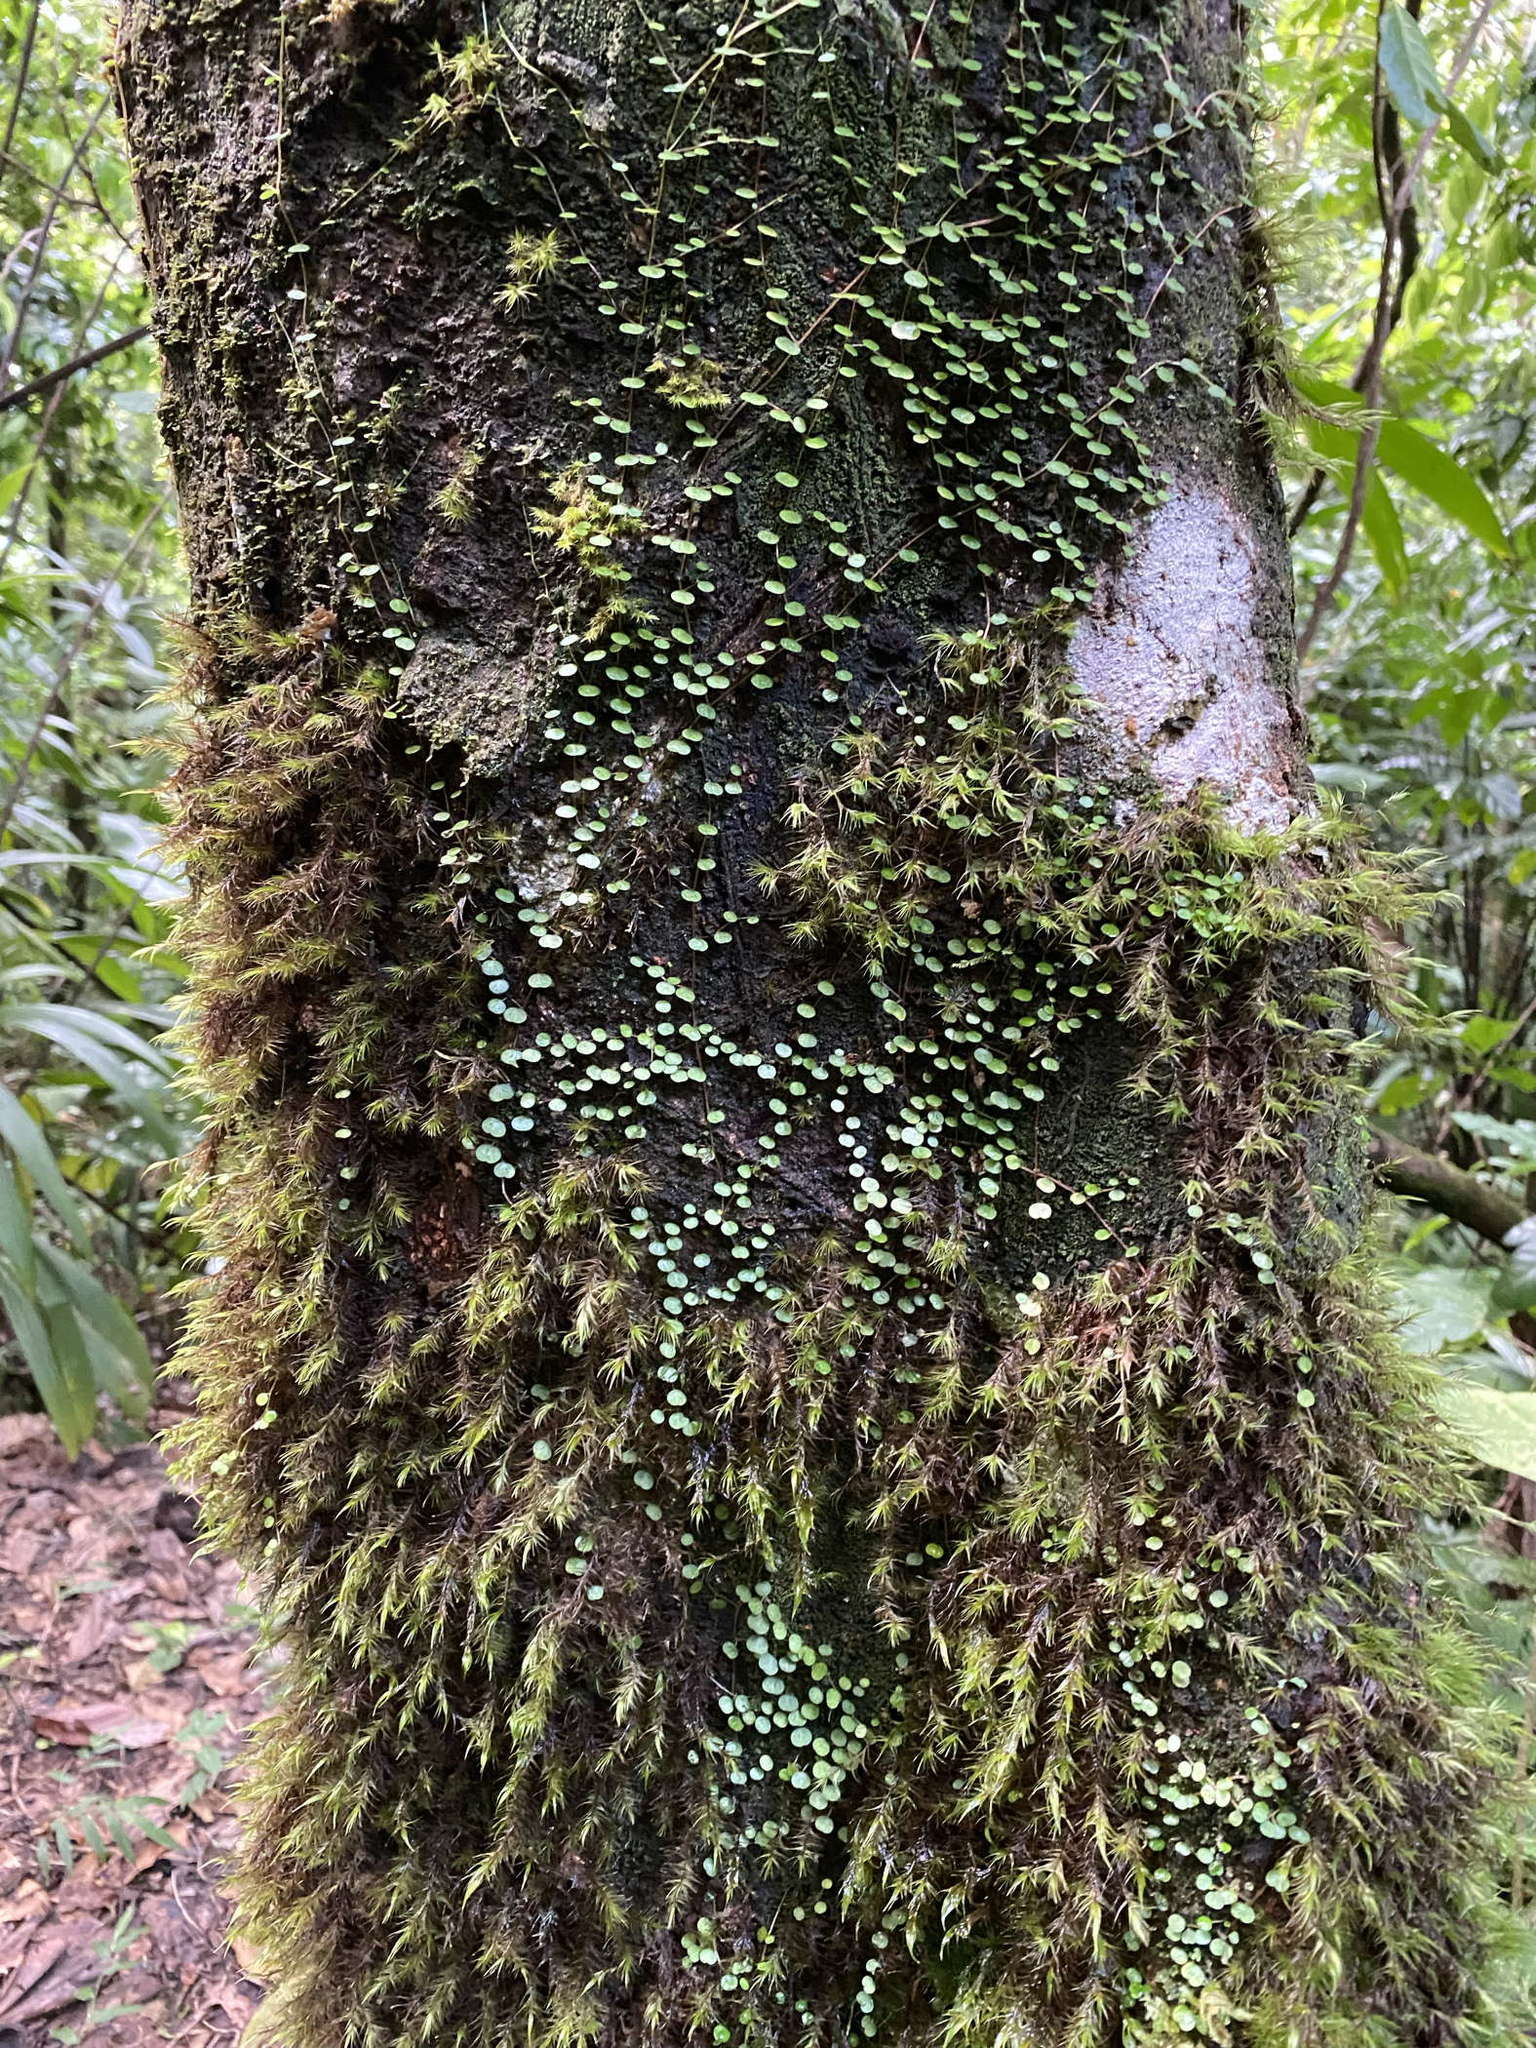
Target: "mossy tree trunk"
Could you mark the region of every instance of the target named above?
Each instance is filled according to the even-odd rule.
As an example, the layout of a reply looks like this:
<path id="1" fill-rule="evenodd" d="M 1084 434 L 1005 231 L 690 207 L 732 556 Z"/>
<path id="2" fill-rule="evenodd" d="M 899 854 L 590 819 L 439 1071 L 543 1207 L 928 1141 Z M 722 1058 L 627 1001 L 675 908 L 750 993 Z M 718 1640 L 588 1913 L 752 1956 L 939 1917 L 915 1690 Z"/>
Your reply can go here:
<path id="1" fill-rule="evenodd" d="M 1361 1165 L 1347 1075 L 1370 980 L 1364 921 L 1392 896 L 1310 795 L 1292 701 L 1289 573 L 1261 401 L 1268 369 L 1263 248 L 1250 204 L 1243 10 L 1223 0 L 918 8 L 908 0 L 513 0 L 488 14 L 453 0 L 128 0 L 119 62 L 166 358 L 165 426 L 185 514 L 197 628 L 180 796 L 210 1129 L 202 1174 L 217 1269 L 191 1339 L 204 1405 L 187 1454 L 216 1532 L 259 1569 L 291 1660 L 284 1701 L 260 1737 L 242 1889 L 288 2048 L 620 2044 L 1446 2044 L 1482 2040 L 1477 1884 L 1465 1874 L 1486 1767 L 1457 1719 L 1468 1660 L 1419 1605 L 1408 1528 L 1440 1469 L 1352 1268 Z"/>

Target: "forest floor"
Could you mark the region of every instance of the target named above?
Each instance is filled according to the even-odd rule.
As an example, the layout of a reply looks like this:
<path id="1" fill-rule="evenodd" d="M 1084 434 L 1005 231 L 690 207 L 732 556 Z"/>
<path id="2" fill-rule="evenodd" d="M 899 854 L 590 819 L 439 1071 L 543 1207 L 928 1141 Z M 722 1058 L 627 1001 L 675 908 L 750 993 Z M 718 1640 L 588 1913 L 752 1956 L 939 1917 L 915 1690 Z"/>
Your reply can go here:
<path id="1" fill-rule="evenodd" d="M 234 1834 L 229 1763 L 242 1731 L 260 1707 L 260 1680 L 249 1664 L 254 1622 L 231 1565 L 198 1552 L 192 1504 L 170 1486 L 159 1451 L 142 1442 L 113 1450 L 92 1445 L 71 1463 L 42 1416 L 0 1415 L 0 2048 L 145 2048 L 162 2043 L 201 2048 L 234 2044 L 262 1996 L 227 1940 L 228 1910 L 219 1890 Z"/>

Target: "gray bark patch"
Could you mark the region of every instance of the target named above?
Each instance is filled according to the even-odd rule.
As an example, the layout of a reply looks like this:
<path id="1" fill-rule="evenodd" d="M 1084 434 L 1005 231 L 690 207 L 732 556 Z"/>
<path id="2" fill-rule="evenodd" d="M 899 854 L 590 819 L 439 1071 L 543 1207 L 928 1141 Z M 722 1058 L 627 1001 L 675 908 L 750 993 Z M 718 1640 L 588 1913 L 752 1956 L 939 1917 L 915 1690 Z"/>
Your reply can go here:
<path id="1" fill-rule="evenodd" d="M 1144 767 L 1168 795 L 1182 800 L 1204 783 L 1222 791 L 1234 822 L 1249 829 L 1280 829 L 1298 813 L 1291 708 L 1256 617 L 1263 587 L 1256 540 L 1248 520 L 1224 495 L 1206 485 L 1174 482 L 1165 501 L 1147 518 L 1124 561 L 1101 577 L 1097 597 L 1073 636 L 1069 658 L 1074 679 L 1102 712 L 1114 752 L 1128 766 Z"/>

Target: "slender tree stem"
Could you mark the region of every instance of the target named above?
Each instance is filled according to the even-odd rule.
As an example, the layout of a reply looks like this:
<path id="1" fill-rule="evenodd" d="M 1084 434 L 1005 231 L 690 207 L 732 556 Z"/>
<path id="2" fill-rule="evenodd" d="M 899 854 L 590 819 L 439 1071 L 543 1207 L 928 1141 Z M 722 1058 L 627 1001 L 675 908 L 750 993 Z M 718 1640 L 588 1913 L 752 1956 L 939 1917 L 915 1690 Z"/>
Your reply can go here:
<path id="1" fill-rule="evenodd" d="M 1308 615 L 1297 638 L 1297 662 L 1303 665 L 1347 571 L 1357 541 L 1381 431 L 1380 409 L 1386 347 L 1401 315 L 1401 289 L 1407 278 L 1399 274 L 1402 231 L 1420 173 L 1445 117 L 1438 113 L 1425 128 L 1410 163 L 1393 188 L 1383 182 L 1381 136 L 1387 108 L 1380 65 L 1380 14 L 1378 10 L 1373 112 L 1374 156 L 1384 217 L 1383 248 L 1370 341 L 1361 367 L 1364 373 L 1358 385 L 1367 412 L 1356 455 L 1345 523 L 1331 567 L 1316 588 Z M 1453 62 L 1448 91 L 1456 91 L 1494 9 L 1495 0 L 1485 0 Z"/>
<path id="2" fill-rule="evenodd" d="M 31 399 L 46 393 L 78 372 L 91 367 L 130 347 L 138 341 L 148 336 L 151 330 L 147 324 L 141 324 L 112 339 L 82 353 L 10 392 L 0 396 L 0 412 L 17 407 Z"/>

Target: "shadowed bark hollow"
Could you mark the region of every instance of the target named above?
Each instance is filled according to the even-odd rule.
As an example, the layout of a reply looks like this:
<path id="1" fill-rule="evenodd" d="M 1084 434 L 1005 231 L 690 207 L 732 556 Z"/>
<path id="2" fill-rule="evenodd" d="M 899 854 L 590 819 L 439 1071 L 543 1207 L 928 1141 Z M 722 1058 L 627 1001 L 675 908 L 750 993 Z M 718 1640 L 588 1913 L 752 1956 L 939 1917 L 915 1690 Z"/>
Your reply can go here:
<path id="1" fill-rule="evenodd" d="M 241 1892 L 287 2048 L 717 2043 L 1427 2048 L 1486 2040 L 1474 1823 L 1488 1764 L 1457 1715 L 1478 1684 L 1464 1646 L 1420 1608 L 1409 1530 L 1440 1463 L 1354 1269 L 1363 1155 L 1347 1086 L 1373 968 L 1361 933 L 1394 889 L 1314 801 L 1301 756 L 1283 514 L 1264 430 L 1266 262 L 1251 204 L 1242 11 L 1225 5 L 770 0 L 460 7 L 444 0 L 128 0 L 120 54 L 195 597 L 180 813 L 209 1132 L 199 1171 L 217 1266 L 189 1340 L 203 1405 L 185 1452 L 214 1531 L 258 1571 L 289 1663 L 284 1701 L 258 1738 Z"/>

